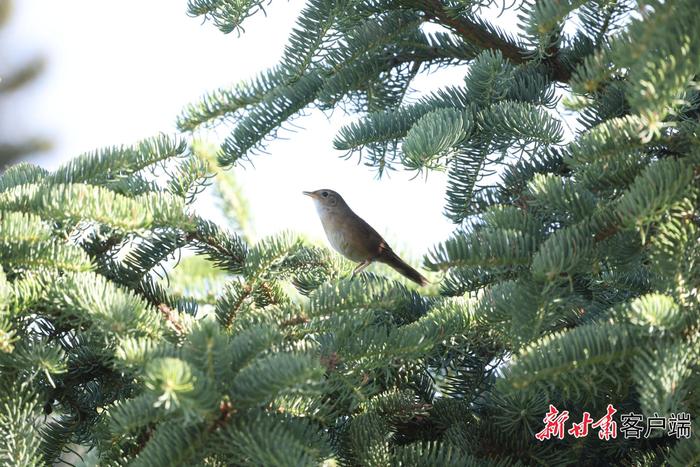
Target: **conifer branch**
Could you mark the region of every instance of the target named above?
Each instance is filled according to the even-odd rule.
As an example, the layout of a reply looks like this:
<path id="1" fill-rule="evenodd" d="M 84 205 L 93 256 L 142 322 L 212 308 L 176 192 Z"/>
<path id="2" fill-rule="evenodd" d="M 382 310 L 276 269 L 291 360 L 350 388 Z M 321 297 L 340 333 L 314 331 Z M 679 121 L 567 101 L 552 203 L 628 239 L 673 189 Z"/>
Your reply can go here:
<path id="1" fill-rule="evenodd" d="M 465 17 L 452 15 L 440 0 L 421 0 L 420 4 L 426 14 L 454 31 L 468 42 L 482 49 L 499 50 L 503 56 L 515 64 L 523 64 L 529 61 L 528 56 L 529 52 L 515 44 L 507 41 L 495 34 L 487 30 L 477 23 Z M 571 71 L 561 62 L 557 53 L 548 57 L 545 62 L 551 71 L 551 77 L 555 80 L 566 84 L 571 79 Z"/>

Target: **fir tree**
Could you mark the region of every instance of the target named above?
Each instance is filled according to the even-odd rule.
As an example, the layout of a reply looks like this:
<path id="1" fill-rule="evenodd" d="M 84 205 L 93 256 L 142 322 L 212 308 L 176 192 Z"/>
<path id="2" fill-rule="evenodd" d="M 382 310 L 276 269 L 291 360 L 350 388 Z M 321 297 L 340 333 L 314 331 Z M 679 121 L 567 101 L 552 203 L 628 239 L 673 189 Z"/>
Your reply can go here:
<path id="1" fill-rule="evenodd" d="M 217 153 L 223 168 L 252 157 L 280 127 L 307 108 L 343 108 L 359 117 L 336 136 L 335 148 L 359 155 L 376 170 L 449 171 L 445 212 L 456 224 L 455 234 L 426 254 L 425 265 L 442 279 L 437 289 L 418 292 L 409 285 L 367 273 L 351 279 L 351 266 L 332 253 L 287 233 L 254 242 L 242 219 L 229 231 L 197 216 L 191 204 L 218 169 L 182 139 L 165 136 L 80 156 L 53 173 L 21 163 L 0 177 L 0 460 L 26 466 L 55 461 L 75 443 L 93 448 L 85 462 L 102 465 L 570 465 L 694 465 L 700 461 L 700 441 L 657 430 L 649 437 L 602 440 L 596 435 L 536 440 L 550 404 L 570 413 L 570 422 L 580 422 L 584 410 L 599 418 L 610 404 L 621 413 L 667 416 L 698 413 L 700 378 L 699 232 L 700 117 L 700 8 L 694 0 L 516 1 L 520 26 L 508 34 L 483 18 L 488 1 L 309 0 L 302 12 L 279 64 L 247 83 L 214 92 L 186 108 L 177 121 L 183 133 L 225 119 L 236 123 Z M 209 19 L 224 32 L 234 32 L 264 1 L 189 0 L 189 13 Z M 410 93 L 412 78 L 433 68 L 469 64 L 463 83 L 422 96 Z M 217 176 L 220 196 L 235 195 L 226 176 Z M 426 23 L 437 23 L 439 32 L 427 33 Z"/>
<path id="2" fill-rule="evenodd" d="M 27 155 L 35 152 L 46 151 L 51 144 L 44 138 L 34 136 L 23 140 L 17 139 L 13 133 L 18 130 L 19 119 L 17 109 L 10 109 L 0 117 L 11 122 L 1 136 L 4 141 L 0 141 L 0 174 L 9 165 L 20 160 Z M 7 67 L 4 63 L 0 71 L 0 107 L 8 108 L 5 101 L 8 97 L 19 90 L 23 89 L 39 76 L 44 67 L 44 59 L 40 57 L 34 57 L 15 67 Z M 0 0 L 0 31 L 11 17 L 14 3 L 10 0 Z M 7 57 L 3 57 L 3 61 L 7 61 Z"/>

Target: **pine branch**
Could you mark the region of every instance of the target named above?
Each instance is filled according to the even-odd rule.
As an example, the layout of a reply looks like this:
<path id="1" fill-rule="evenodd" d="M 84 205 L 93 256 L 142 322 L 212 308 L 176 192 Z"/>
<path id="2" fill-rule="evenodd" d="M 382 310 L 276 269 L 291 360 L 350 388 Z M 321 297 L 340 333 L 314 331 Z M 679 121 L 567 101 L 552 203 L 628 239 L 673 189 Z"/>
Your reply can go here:
<path id="1" fill-rule="evenodd" d="M 482 49 L 498 50 L 514 64 L 524 64 L 528 62 L 530 53 L 525 49 L 499 36 L 476 22 L 465 17 L 452 14 L 440 0 L 420 0 L 419 5 L 428 16 L 435 19 L 440 23 L 454 31 L 468 42 Z M 571 79 L 571 70 L 563 64 L 556 54 L 544 60 L 550 71 L 551 77 L 555 80 L 566 84 Z"/>

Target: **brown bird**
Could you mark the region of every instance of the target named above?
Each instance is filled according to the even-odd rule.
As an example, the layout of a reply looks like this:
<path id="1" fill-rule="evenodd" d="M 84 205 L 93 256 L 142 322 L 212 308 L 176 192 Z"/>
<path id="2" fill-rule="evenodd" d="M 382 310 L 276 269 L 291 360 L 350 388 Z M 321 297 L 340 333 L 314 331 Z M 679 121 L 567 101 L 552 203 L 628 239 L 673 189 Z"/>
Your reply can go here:
<path id="1" fill-rule="evenodd" d="M 359 263 L 353 271 L 353 275 L 358 273 L 375 261 L 387 264 L 409 279 L 423 286 L 428 284 L 428 280 L 396 255 L 379 233 L 350 209 L 348 205 L 338 193 L 329 189 L 322 189 L 310 192 L 302 192 L 313 199 L 327 237 L 331 245 L 346 258 Z"/>

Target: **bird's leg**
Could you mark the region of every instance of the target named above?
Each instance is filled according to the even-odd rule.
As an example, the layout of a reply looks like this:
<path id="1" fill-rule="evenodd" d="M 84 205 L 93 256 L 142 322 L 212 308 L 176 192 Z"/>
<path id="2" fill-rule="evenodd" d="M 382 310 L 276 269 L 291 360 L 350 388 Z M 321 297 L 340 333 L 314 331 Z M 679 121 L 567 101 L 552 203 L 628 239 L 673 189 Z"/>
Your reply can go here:
<path id="1" fill-rule="evenodd" d="M 367 267 L 371 264 L 371 260 L 365 260 L 357 265 L 355 269 L 353 271 L 350 277 L 354 277 L 357 273 L 358 274 Z"/>

